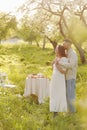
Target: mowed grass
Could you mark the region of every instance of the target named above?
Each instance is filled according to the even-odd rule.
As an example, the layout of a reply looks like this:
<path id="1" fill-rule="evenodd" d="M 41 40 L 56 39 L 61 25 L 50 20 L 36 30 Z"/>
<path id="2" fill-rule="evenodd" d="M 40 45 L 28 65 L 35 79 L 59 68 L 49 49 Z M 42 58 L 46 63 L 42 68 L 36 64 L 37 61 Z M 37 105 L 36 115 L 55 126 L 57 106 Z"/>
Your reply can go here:
<path id="1" fill-rule="evenodd" d="M 14 84 L 18 87 L 12 88 L 6 88 L 0 87 L 0 130 L 86 130 L 87 128 L 86 122 L 87 108 L 87 99 L 86 101 L 87 95 L 87 65 L 79 65 L 78 68 L 76 86 L 76 94 L 77 96 L 76 101 L 76 105 L 77 111 L 76 113 L 72 115 L 68 115 L 65 113 L 59 113 L 58 117 L 53 118 L 53 113 L 49 113 L 49 99 L 45 99 L 45 103 L 43 104 L 39 104 L 35 102 L 36 101 L 31 98 L 33 97 L 28 98 L 24 98 L 23 96 L 25 84 L 25 80 L 28 75 L 32 73 L 42 73 L 47 77 L 51 79 L 52 72 L 52 68 L 51 63 L 55 56 L 53 49 L 49 48 L 44 49 L 34 46 L 27 44 L 12 44 L 14 45 L 8 44 L 4 44 L 6 45 L 0 45 L 0 72 L 6 72 L 8 76 L 8 80 L 10 84 Z"/>

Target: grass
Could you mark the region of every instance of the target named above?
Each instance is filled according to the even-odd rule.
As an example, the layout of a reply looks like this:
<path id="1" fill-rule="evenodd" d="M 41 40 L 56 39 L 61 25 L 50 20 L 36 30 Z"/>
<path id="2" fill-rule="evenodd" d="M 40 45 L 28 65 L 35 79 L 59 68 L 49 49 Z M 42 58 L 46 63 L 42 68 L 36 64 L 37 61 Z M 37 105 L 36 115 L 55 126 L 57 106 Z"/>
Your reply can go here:
<path id="1" fill-rule="evenodd" d="M 51 48 L 47 48 L 44 50 L 38 47 L 29 45 L 30 44 L 17 44 L 9 45 L 11 44 L 6 44 L 4 45 L 0 45 L 0 72 L 5 72 L 7 73 L 9 82 L 16 85 L 18 87 L 14 88 L 6 88 L 0 87 L 0 130 L 86 130 L 87 128 L 86 122 L 87 108 L 87 99 L 86 101 L 87 95 L 87 65 L 81 65 L 78 67 L 77 78 L 76 90 L 77 94 L 77 98 L 76 103 L 77 111 L 78 112 L 73 115 L 69 116 L 68 115 L 64 113 L 60 113 L 57 117 L 53 118 L 53 113 L 49 113 L 49 99 L 45 99 L 45 103 L 40 105 L 35 102 L 32 98 L 25 98 L 22 96 L 24 92 L 25 82 L 25 80 L 28 74 L 35 73 L 42 73 L 51 79 L 52 71 L 51 63 L 54 57 L 54 54 L 52 49 Z"/>

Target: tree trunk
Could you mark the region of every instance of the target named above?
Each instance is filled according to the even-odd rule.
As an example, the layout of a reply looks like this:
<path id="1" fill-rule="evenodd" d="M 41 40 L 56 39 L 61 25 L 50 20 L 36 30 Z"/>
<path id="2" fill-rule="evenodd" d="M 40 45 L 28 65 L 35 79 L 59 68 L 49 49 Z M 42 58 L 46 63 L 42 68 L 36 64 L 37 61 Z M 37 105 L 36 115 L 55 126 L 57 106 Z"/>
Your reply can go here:
<path id="1" fill-rule="evenodd" d="M 52 45 L 55 51 L 56 45 L 57 47 L 57 42 L 52 40 L 47 36 L 45 37 L 49 40 Z"/>
<path id="2" fill-rule="evenodd" d="M 41 48 L 45 49 L 46 40 L 44 35 L 43 40 L 43 47 Z"/>
<path id="3" fill-rule="evenodd" d="M 36 43 L 39 48 L 39 44 L 37 40 L 35 40 Z"/>
<path id="4" fill-rule="evenodd" d="M 63 29 L 62 24 L 60 19 L 59 24 L 59 26 L 61 35 L 65 38 L 66 36 L 63 31 Z"/>
<path id="5" fill-rule="evenodd" d="M 79 44 L 74 44 L 78 51 L 79 51 L 80 57 L 82 64 L 85 64 L 86 62 L 86 58 L 84 52 L 84 51 Z"/>

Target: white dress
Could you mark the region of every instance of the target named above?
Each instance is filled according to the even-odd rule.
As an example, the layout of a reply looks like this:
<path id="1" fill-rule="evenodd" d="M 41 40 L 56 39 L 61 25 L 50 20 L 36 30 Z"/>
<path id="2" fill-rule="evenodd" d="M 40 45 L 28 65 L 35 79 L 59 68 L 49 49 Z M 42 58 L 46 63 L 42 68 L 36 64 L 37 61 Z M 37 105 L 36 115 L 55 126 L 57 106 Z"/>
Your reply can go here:
<path id="1" fill-rule="evenodd" d="M 50 86 L 50 112 L 66 112 L 67 111 L 67 107 L 66 92 L 65 77 L 65 75 L 59 72 L 55 64 L 53 64 L 53 72 L 51 81 Z M 68 59 L 66 57 L 62 57 L 59 61 L 60 64 L 64 62 L 68 62 Z M 64 67 L 63 69 L 65 69 Z"/>

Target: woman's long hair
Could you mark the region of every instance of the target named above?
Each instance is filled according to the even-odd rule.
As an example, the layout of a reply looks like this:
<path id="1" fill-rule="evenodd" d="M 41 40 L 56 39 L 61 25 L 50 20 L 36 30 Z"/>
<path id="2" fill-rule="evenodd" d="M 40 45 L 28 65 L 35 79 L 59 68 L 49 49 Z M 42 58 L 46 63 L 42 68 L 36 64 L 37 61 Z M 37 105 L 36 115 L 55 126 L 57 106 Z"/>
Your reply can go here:
<path id="1" fill-rule="evenodd" d="M 62 57 L 66 57 L 65 48 L 61 45 L 59 45 L 58 48 L 58 54 Z"/>

